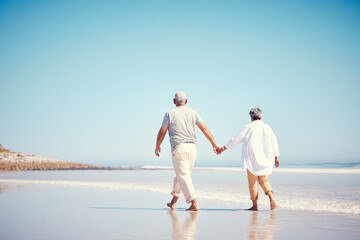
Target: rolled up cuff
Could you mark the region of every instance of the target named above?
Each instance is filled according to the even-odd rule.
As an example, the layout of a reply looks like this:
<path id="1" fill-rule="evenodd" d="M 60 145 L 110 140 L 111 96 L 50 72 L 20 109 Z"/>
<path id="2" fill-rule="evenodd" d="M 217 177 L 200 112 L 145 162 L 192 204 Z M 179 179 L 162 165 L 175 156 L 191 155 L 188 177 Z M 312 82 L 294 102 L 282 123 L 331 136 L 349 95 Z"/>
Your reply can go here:
<path id="1" fill-rule="evenodd" d="M 174 192 L 171 192 L 171 196 L 172 195 L 179 198 L 180 196 L 181 198 L 182 193 L 178 194 Z"/>
<path id="2" fill-rule="evenodd" d="M 186 199 L 187 203 L 189 203 L 198 197 L 195 195 L 193 196 L 188 197 L 188 199 Z"/>

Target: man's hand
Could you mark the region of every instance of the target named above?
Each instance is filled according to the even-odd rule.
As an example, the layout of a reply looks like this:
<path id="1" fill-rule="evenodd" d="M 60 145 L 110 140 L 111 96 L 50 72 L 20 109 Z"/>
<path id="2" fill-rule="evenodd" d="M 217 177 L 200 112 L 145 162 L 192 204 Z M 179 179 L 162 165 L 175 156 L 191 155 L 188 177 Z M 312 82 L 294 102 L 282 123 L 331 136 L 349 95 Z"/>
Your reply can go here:
<path id="1" fill-rule="evenodd" d="M 213 150 L 217 155 L 221 154 L 219 152 L 221 148 L 222 147 L 217 146 L 219 145 L 215 145 L 213 146 Z"/>
<path id="2" fill-rule="evenodd" d="M 226 147 L 224 146 L 220 148 L 219 146 L 216 150 L 216 154 L 220 155 L 225 149 L 226 151 Z"/>
<path id="3" fill-rule="evenodd" d="M 155 155 L 159 157 L 161 155 L 159 154 L 161 151 L 160 145 L 159 147 L 156 147 L 155 151 Z"/>
<path id="4" fill-rule="evenodd" d="M 276 169 L 278 166 L 279 168 L 280 162 L 277 156 L 275 158 L 275 165 Z"/>

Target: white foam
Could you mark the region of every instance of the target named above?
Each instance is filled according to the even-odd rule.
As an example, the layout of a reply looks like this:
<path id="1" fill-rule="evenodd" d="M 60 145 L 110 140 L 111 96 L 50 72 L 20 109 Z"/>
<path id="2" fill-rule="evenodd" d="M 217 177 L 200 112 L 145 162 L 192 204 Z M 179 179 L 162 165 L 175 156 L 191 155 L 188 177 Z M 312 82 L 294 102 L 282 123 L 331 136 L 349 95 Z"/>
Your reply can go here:
<path id="1" fill-rule="evenodd" d="M 329 200 L 309 198 L 307 199 L 303 198 L 289 199 L 283 199 L 285 198 L 277 200 L 279 207 L 294 210 L 312 211 L 321 212 L 339 213 L 346 214 L 353 214 L 360 215 L 360 205 L 355 202 L 341 202 L 334 200 Z"/>
<path id="2" fill-rule="evenodd" d="M 146 170 L 172 170 L 173 168 L 174 167 L 166 166 L 142 166 L 141 169 Z"/>
<path id="3" fill-rule="evenodd" d="M 53 180 L 38 180 L 18 179 L 0 179 L 0 182 L 6 183 L 25 184 L 41 184 L 58 185 L 67 186 L 80 187 L 103 188 L 113 189 L 126 190 L 139 190 L 155 192 L 163 193 L 167 192 L 168 194 L 169 190 L 164 191 L 163 187 L 157 186 L 151 186 L 144 184 L 132 183 L 110 182 L 106 182 L 84 181 L 75 181 Z"/>
<path id="4" fill-rule="evenodd" d="M 284 173 L 323 173 L 342 174 L 360 174 L 360 168 L 275 168 L 274 167 L 273 172 Z M 196 167 L 195 170 L 207 170 L 228 171 L 246 171 L 238 167 Z"/>
<path id="5" fill-rule="evenodd" d="M 360 174 L 360 168 L 275 168 L 274 167 L 273 172 L 282 173 L 321 173 L 340 174 Z M 244 171 L 242 168 L 238 167 L 194 167 L 194 170 L 198 170 L 229 171 L 240 171 L 238 172 Z M 173 170 L 173 167 L 165 166 L 144 166 L 140 169 L 147 170 Z"/>
<path id="6" fill-rule="evenodd" d="M 287 209 L 300 211 L 304 211 L 327 212 L 332 213 L 353 214 L 360 215 L 360 206 L 358 202 L 354 201 L 340 201 L 329 199 L 310 198 L 296 197 L 290 198 L 279 198 L 276 200 L 278 208 Z M 240 205 L 249 205 L 249 197 L 248 193 L 244 194 L 228 192 L 224 191 L 204 191 L 199 193 L 199 198 L 204 199 L 227 202 L 236 203 Z M 258 202 L 260 206 L 261 205 L 266 206 L 270 204 L 268 198 L 259 198 Z"/>
<path id="7" fill-rule="evenodd" d="M 278 168 L 274 169 L 274 172 L 287 173 L 323 173 L 342 174 L 360 174 L 360 169 L 358 168 L 319 168 L 321 169 L 313 168 Z"/>

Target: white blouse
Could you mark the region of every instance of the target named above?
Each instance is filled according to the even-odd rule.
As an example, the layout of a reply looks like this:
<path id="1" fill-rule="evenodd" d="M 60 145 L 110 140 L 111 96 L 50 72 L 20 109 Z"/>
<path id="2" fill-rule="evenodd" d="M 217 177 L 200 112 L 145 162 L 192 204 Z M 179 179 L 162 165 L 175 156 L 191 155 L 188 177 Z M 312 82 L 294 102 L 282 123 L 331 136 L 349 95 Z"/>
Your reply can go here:
<path id="1" fill-rule="evenodd" d="M 243 143 L 242 148 L 242 166 L 244 170 L 248 169 L 252 173 L 257 176 L 262 176 L 271 174 L 274 166 L 275 156 L 280 156 L 279 152 L 277 139 L 275 135 L 270 126 L 264 123 L 260 120 L 256 120 L 249 124 L 248 124 L 236 135 L 227 143 L 226 148 L 230 150 L 234 149 L 235 146 L 240 143 Z"/>

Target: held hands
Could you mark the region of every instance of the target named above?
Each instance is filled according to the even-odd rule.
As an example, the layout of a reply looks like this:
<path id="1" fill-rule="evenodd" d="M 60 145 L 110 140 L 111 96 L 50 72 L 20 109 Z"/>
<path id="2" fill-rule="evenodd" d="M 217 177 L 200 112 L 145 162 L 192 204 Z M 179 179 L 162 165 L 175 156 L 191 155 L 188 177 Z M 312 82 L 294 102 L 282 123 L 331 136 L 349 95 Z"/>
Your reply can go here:
<path id="1" fill-rule="evenodd" d="M 213 150 L 215 154 L 219 155 L 219 152 L 218 154 L 219 149 L 221 149 L 219 146 L 215 144 L 213 147 Z"/>
<path id="2" fill-rule="evenodd" d="M 226 151 L 226 147 L 225 146 L 221 147 L 220 147 L 217 145 L 216 144 L 213 148 L 214 152 L 218 155 L 220 155 L 225 149 Z"/>

